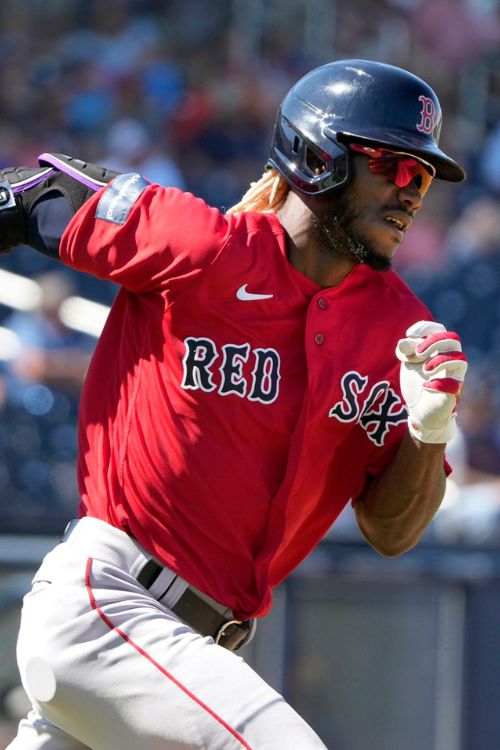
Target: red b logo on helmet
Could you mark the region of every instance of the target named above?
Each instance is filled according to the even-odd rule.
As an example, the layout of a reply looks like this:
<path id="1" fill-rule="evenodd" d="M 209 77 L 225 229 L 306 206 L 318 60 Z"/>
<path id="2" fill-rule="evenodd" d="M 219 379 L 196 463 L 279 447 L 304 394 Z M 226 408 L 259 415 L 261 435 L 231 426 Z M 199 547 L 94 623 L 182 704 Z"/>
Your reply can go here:
<path id="1" fill-rule="evenodd" d="M 421 103 L 421 120 L 416 126 L 418 131 L 428 134 L 432 133 L 435 127 L 436 121 L 436 110 L 434 102 L 431 98 L 422 95 L 418 98 Z"/>

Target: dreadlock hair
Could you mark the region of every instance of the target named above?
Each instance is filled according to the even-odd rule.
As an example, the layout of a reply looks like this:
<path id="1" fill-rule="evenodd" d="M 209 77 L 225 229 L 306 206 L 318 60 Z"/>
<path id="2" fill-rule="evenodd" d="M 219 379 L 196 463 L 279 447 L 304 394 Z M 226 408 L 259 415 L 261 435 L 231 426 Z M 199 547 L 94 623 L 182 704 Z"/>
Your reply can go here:
<path id="1" fill-rule="evenodd" d="M 264 172 L 260 179 L 256 182 L 251 183 L 250 187 L 243 196 L 240 201 L 226 211 L 226 215 L 237 214 L 246 211 L 253 211 L 265 213 L 276 213 L 283 204 L 289 189 L 289 185 L 275 168 L 269 167 Z"/>

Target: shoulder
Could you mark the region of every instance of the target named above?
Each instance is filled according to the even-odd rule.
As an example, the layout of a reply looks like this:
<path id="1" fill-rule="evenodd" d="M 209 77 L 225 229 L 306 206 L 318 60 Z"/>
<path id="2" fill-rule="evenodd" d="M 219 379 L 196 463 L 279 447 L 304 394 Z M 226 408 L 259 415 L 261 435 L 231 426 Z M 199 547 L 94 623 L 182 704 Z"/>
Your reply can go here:
<path id="1" fill-rule="evenodd" d="M 284 231 L 282 226 L 276 214 L 270 213 L 264 213 L 251 211 L 231 215 L 227 215 L 227 219 L 235 230 L 245 231 L 249 234 L 257 234 L 282 235 Z"/>
<path id="2" fill-rule="evenodd" d="M 384 281 L 388 290 L 387 295 L 391 301 L 402 313 L 404 319 L 409 318 L 411 323 L 416 319 L 432 319 L 433 317 L 431 312 L 427 306 L 393 269 L 386 273 Z"/>
<path id="3" fill-rule="evenodd" d="M 431 315 L 425 304 L 394 270 L 382 271 L 375 271 L 365 266 L 363 268 L 364 279 L 370 289 L 372 298 L 378 299 L 378 303 L 382 309 L 402 312 L 406 311 L 420 311 L 425 317 Z"/>
<path id="4" fill-rule="evenodd" d="M 350 311 L 354 320 L 363 319 L 372 327 L 376 327 L 379 338 L 394 341 L 404 336 L 408 328 L 414 323 L 420 320 L 433 320 L 432 313 L 395 271 L 376 271 L 366 266 L 360 266 L 352 272 L 351 289 L 352 293 Z"/>
<path id="5" fill-rule="evenodd" d="M 209 205 L 205 200 L 191 193 L 175 188 L 158 188 L 158 196 L 163 210 L 166 210 L 167 214 L 185 227 L 187 222 L 191 232 L 198 230 L 205 235 L 215 230 L 220 236 L 239 238 L 256 236 L 262 239 L 267 235 L 271 236 L 283 234 L 283 229 L 279 220 L 275 214 L 268 214 L 256 212 L 243 212 L 236 214 L 226 214 L 224 209 Z"/>

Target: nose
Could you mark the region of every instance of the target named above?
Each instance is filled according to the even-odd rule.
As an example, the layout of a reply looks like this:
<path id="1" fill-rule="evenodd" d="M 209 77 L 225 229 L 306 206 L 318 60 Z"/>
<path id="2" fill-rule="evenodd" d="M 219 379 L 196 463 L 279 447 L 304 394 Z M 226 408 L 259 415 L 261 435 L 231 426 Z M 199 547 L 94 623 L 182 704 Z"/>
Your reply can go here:
<path id="1" fill-rule="evenodd" d="M 416 183 L 416 178 L 414 178 L 408 185 L 403 188 L 400 188 L 399 192 L 400 198 L 413 212 L 418 211 L 421 207 L 423 198 Z"/>

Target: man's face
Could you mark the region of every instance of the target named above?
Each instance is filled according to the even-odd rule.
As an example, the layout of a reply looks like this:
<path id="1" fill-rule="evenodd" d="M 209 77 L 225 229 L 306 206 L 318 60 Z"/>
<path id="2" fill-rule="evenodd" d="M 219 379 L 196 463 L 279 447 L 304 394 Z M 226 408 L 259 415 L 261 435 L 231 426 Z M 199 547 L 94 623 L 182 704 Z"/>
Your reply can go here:
<path id="1" fill-rule="evenodd" d="M 404 235 L 411 225 L 414 213 L 420 208 L 422 201 L 417 185 L 418 179 L 401 189 L 381 175 L 373 174 L 368 167 L 368 160 L 364 155 L 353 154 L 353 177 L 345 189 L 318 196 L 307 196 L 306 202 L 313 214 L 312 223 L 312 237 L 319 242 L 324 251 L 334 256 L 351 260 L 356 263 L 364 263 L 377 270 L 387 270 Z"/>

